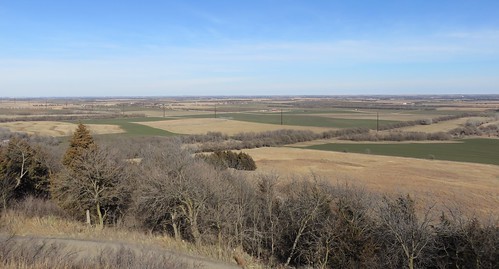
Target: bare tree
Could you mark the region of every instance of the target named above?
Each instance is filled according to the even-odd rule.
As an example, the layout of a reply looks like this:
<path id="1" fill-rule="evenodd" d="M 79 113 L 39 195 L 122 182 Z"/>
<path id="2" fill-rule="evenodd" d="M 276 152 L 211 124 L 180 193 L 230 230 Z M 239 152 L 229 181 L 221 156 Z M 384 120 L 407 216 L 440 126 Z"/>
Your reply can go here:
<path id="1" fill-rule="evenodd" d="M 127 169 L 127 163 L 111 149 L 103 148 L 93 148 L 82 152 L 72 160 L 71 167 L 67 167 L 53 179 L 52 192 L 53 196 L 61 206 L 75 216 L 83 216 L 84 210 L 90 210 L 97 219 L 98 226 L 102 228 L 105 222 L 109 220 L 116 220 L 123 212 L 129 202 L 131 186 L 127 185 L 130 175 Z"/>
<path id="2" fill-rule="evenodd" d="M 415 263 L 428 245 L 432 239 L 430 228 L 432 206 L 430 207 L 422 213 L 422 219 L 418 218 L 415 207 L 415 203 L 413 199 L 408 196 L 404 197 L 402 196 L 395 199 L 392 199 L 385 197 L 379 213 L 382 223 L 394 238 L 396 242 L 402 250 L 405 258 L 407 268 L 411 269 L 415 268 Z"/>
<path id="3" fill-rule="evenodd" d="M 11 198 L 22 198 L 27 195 L 44 196 L 48 196 L 48 178 L 49 170 L 44 160 L 44 155 L 39 147 L 32 147 L 26 140 L 15 137 L 10 140 L 8 146 L 0 148 L 0 173 L 1 177 L 0 184 L 0 194 L 2 198 L 3 208 L 6 209 Z"/>
<path id="4" fill-rule="evenodd" d="M 200 216 L 206 209 L 207 203 L 213 194 L 210 186 L 217 184 L 213 180 L 215 171 L 202 161 L 193 159 L 189 154 L 181 149 L 178 143 L 170 142 L 158 149 L 149 149 L 142 162 L 142 172 L 146 176 L 139 185 L 135 198 L 135 206 L 142 211 L 136 211 L 146 226 L 154 230 L 171 230 L 176 238 L 180 238 L 181 230 L 185 231 L 183 235 L 197 243 L 201 241 Z"/>
<path id="5" fill-rule="evenodd" d="M 300 251 L 307 248 L 299 246 L 307 241 L 302 239 L 308 235 L 323 218 L 322 218 L 329 210 L 329 205 L 331 198 L 327 193 L 323 191 L 323 186 L 313 174 L 312 181 L 303 179 L 295 181 L 287 186 L 285 190 L 286 196 L 284 199 L 281 209 L 283 213 L 280 219 L 282 225 L 286 225 L 285 231 L 281 240 L 281 251 L 284 251 L 285 261 L 284 265 L 288 266 L 293 259 L 299 259 L 302 254 Z"/>

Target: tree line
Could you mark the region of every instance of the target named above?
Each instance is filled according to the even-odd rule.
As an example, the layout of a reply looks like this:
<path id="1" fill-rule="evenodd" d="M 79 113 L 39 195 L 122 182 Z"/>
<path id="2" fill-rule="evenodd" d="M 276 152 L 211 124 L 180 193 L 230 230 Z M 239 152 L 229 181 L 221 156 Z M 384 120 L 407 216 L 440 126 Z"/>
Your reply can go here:
<path id="1" fill-rule="evenodd" d="M 310 266 L 314 268 L 495 268 L 499 259 L 499 227 L 496 222 L 470 217 L 456 210 L 437 211 L 434 207 L 426 207 L 416 202 L 418 198 L 405 195 L 381 195 L 346 185 L 332 184 L 313 174 L 284 180 L 275 174 L 246 174 L 212 165 L 183 148 L 179 140 L 167 140 L 141 144 L 134 160 L 126 157 L 118 147 L 95 141 L 84 125 L 79 125 L 64 153 L 50 150 L 23 139 L 10 139 L 8 145 L 0 147 L 0 161 L 2 200 L 4 211 L 14 202 L 32 196 L 52 200 L 73 219 L 85 221 L 85 212 L 89 210 L 92 224 L 100 228 L 114 226 L 156 233 L 201 245 L 210 245 L 220 250 L 239 247 L 247 253 L 271 266 Z M 61 154 L 60 158 L 48 157 L 52 154 Z M 228 152 L 219 155 L 233 155 Z"/>

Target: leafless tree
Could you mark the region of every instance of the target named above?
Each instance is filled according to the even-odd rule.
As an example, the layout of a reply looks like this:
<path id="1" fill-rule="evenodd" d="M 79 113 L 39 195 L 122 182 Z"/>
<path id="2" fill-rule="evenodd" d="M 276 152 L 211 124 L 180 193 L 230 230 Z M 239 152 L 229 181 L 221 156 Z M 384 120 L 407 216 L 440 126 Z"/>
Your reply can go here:
<path id="1" fill-rule="evenodd" d="M 4 209 L 6 209 L 9 201 L 12 197 L 21 198 L 28 195 L 46 195 L 48 190 L 48 168 L 43 159 L 44 155 L 41 149 L 32 147 L 26 140 L 16 137 L 11 139 L 6 147 L 0 147 L 0 193 Z"/>
<path id="2" fill-rule="evenodd" d="M 122 215 L 130 200 L 130 187 L 128 183 L 131 176 L 128 169 L 129 164 L 118 155 L 112 149 L 106 148 L 93 148 L 88 150 L 84 151 L 73 159 L 72 166 L 64 168 L 59 174 L 55 176 L 52 185 L 52 194 L 61 207 L 67 210 L 75 216 L 80 217 L 84 215 L 85 210 L 90 210 L 97 220 L 98 226 L 102 228 L 105 222 L 115 220 Z"/>
<path id="3" fill-rule="evenodd" d="M 408 196 L 405 197 L 401 196 L 395 199 L 385 197 L 379 213 L 382 223 L 393 237 L 398 246 L 402 249 L 405 260 L 405 266 L 410 269 L 415 268 L 415 263 L 432 240 L 431 231 L 431 220 L 432 206 L 422 212 L 422 218 L 419 218 L 416 212 L 415 203 L 413 199 Z"/>
<path id="4" fill-rule="evenodd" d="M 295 180 L 285 188 L 286 197 L 284 199 L 281 209 L 283 212 L 280 219 L 280 225 L 286 225 L 283 236 L 279 246 L 285 257 L 284 265 L 288 266 L 293 259 L 300 259 L 304 246 L 299 246 L 305 242 L 304 237 L 308 235 L 323 218 L 322 218 L 329 210 L 329 205 L 331 198 L 324 190 L 324 185 L 313 175 L 313 180 Z"/>

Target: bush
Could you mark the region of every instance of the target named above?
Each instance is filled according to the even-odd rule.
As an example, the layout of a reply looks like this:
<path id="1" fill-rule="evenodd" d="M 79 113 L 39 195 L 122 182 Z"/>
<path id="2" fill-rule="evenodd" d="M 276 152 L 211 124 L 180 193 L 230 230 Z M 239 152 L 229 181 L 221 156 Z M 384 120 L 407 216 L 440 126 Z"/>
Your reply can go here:
<path id="1" fill-rule="evenodd" d="M 220 168 L 224 169 L 229 168 L 233 168 L 237 170 L 256 170 L 256 165 L 254 161 L 250 155 L 246 153 L 242 152 L 238 153 L 235 153 L 231 151 L 217 151 L 209 155 L 196 155 L 203 159 L 208 163 Z"/>

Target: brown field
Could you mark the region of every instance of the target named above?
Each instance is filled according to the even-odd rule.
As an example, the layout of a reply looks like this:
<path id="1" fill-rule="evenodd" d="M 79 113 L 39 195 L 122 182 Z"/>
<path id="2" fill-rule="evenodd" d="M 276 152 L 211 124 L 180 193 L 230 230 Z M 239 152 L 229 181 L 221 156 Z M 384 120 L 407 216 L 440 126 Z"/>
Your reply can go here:
<path id="1" fill-rule="evenodd" d="M 71 135 L 77 126 L 76 124 L 64 122 L 46 121 L 19 121 L 21 122 L 16 122 L 0 123 L 0 127 L 7 128 L 13 132 L 22 132 L 30 134 L 42 135 L 47 136 L 54 136 L 54 137 Z M 124 132 L 119 126 L 113 125 L 91 124 L 86 125 L 88 126 L 92 134 L 103 134 L 120 133 Z"/>
<path id="2" fill-rule="evenodd" d="M 256 132 L 271 131 L 285 129 L 306 130 L 310 130 L 316 132 L 331 130 L 331 128 L 311 127 L 300 126 L 280 125 L 247 122 L 225 119 L 204 118 L 200 119 L 185 119 L 149 122 L 139 122 L 137 123 L 175 133 L 184 134 L 204 134 L 208 132 L 221 132 L 225 134 L 231 135 L 243 132 Z"/>
<path id="3" fill-rule="evenodd" d="M 322 151 L 281 147 L 282 148 L 264 148 L 244 150 L 254 158 L 258 167 L 257 171 L 268 172 L 277 172 L 285 181 L 294 175 L 310 174 L 312 172 L 333 182 L 346 183 L 379 192 L 413 194 L 418 200 L 437 201 L 437 208 L 444 206 L 464 208 L 465 211 L 476 213 L 480 215 L 499 215 L 499 166 L 489 165 L 396 157 L 376 156 L 361 154 Z"/>

